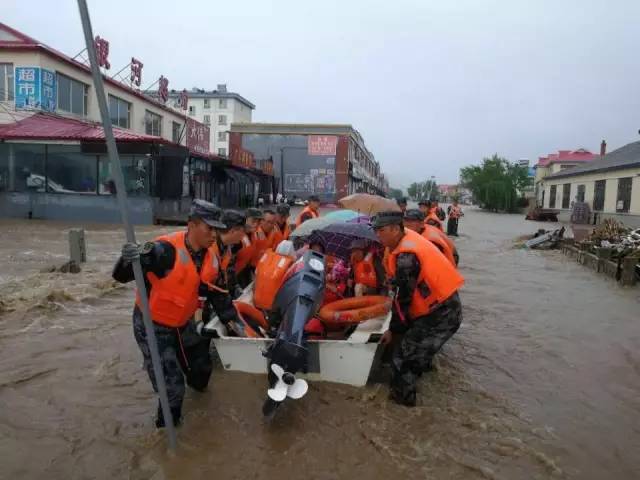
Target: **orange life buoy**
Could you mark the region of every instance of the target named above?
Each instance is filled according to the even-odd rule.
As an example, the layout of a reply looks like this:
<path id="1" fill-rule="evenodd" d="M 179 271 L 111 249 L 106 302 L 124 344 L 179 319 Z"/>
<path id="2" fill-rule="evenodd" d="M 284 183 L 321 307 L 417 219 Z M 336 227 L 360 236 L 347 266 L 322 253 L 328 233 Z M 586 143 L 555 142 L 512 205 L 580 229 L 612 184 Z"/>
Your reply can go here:
<path id="1" fill-rule="evenodd" d="M 233 301 L 234 305 L 242 321 L 245 323 L 255 331 L 257 330 L 250 324 L 252 323 L 257 324 L 265 330 L 267 330 L 269 327 L 268 323 L 263 313 L 257 308 L 247 303 L 238 301 Z"/>
<path id="2" fill-rule="evenodd" d="M 391 301 L 388 296 L 376 295 L 365 296 L 342 299 L 328 304 L 321 308 L 318 315 L 329 329 L 340 328 L 359 323 L 369 319 L 385 315 L 388 313 L 391 307 Z"/>

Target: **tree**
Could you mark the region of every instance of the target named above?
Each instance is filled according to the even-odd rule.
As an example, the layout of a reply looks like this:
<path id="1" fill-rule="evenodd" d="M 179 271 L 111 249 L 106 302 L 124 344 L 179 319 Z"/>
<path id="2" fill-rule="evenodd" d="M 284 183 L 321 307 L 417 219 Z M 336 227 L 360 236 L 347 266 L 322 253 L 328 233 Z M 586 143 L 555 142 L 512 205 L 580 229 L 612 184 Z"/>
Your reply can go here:
<path id="1" fill-rule="evenodd" d="M 390 198 L 399 199 L 403 197 L 404 195 L 402 190 L 401 189 L 391 188 L 389 190 L 389 196 Z"/>
<path id="2" fill-rule="evenodd" d="M 437 196 L 438 188 L 436 182 L 430 179 L 422 182 L 415 182 L 410 185 L 407 190 L 409 196 L 414 200 L 418 201 L 424 198 L 429 198 Z"/>
<path id="3" fill-rule="evenodd" d="M 518 208 L 518 196 L 531 182 L 527 169 L 494 154 L 491 158 L 484 158 L 481 166 L 476 165 L 465 167 L 460 170 L 461 183 L 472 192 L 475 201 L 483 208 L 495 211 L 515 212 Z"/>

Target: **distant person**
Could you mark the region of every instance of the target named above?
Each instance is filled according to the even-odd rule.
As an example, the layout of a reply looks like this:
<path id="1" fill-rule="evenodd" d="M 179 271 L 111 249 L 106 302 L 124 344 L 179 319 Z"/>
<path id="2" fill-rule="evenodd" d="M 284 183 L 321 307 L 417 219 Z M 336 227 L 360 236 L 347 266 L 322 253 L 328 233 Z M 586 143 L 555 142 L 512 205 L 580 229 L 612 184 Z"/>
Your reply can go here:
<path id="1" fill-rule="evenodd" d="M 277 238 L 274 242 L 274 248 L 278 246 L 283 240 L 288 240 L 291 232 L 289 224 L 290 211 L 290 207 L 287 205 L 278 205 L 276 208 L 276 217 L 275 215 L 277 234 L 276 233 Z"/>
<path id="2" fill-rule="evenodd" d="M 352 241 L 350 246 L 351 250 L 350 260 L 351 268 L 350 272 L 349 285 L 353 290 L 353 296 L 376 295 L 382 288 L 385 281 L 385 277 L 384 268 L 379 258 L 372 249 L 368 249 L 365 241 L 361 239 L 357 239 Z"/>
<path id="3" fill-rule="evenodd" d="M 465 216 L 458 204 L 458 200 L 454 200 L 452 205 L 449 208 L 449 217 L 447 223 L 447 235 L 458 236 L 458 225 L 460 217 Z"/>
<path id="4" fill-rule="evenodd" d="M 308 196 L 308 204 L 300 213 L 297 218 L 296 227 L 298 227 L 303 223 L 308 220 L 320 217 L 319 213 L 320 201 L 319 197 L 315 195 Z"/>
<path id="5" fill-rule="evenodd" d="M 431 204 L 429 200 L 424 198 L 419 200 L 418 205 L 418 209 L 424 214 L 425 218 L 427 217 Z"/>
<path id="6" fill-rule="evenodd" d="M 419 209 L 408 209 L 405 213 L 403 220 L 405 228 L 412 230 L 420 234 L 436 246 L 445 256 L 451 263 L 457 267 L 459 261 L 459 257 L 455 245 L 452 240 L 448 238 L 446 234 L 437 228 L 424 222 L 424 215 Z"/>
<path id="7" fill-rule="evenodd" d="M 439 203 L 437 199 L 431 199 L 430 204 L 430 209 L 433 209 L 435 214 L 440 221 L 444 221 L 446 218 L 446 214 L 444 210 L 439 206 Z"/>
<path id="8" fill-rule="evenodd" d="M 396 200 L 398 205 L 403 213 L 403 215 L 407 208 L 407 198 L 405 197 L 401 197 L 397 199 Z"/>

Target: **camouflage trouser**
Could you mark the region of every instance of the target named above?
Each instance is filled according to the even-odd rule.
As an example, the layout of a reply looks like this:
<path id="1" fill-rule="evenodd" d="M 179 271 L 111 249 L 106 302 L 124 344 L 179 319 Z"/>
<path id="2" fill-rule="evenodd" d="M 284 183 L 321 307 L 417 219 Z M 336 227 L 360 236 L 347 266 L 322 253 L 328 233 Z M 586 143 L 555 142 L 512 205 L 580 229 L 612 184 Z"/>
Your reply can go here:
<path id="1" fill-rule="evenodd" d="M 395 347 L 392 359 L 392 372 L 391 387 L 393 397 L 398 401 L 407 405 L 415 405 L 416 383 L 421 374 L 431 368 L 433 357 L 459 328 L 462 320 L 462 309 L 458 294 L 456 293 L 442 304 L 438 309 L 428 315 L 413 320 L 410 326 L 399 343 Z"/>
<path id="2" fill-rule="evenodd" d="M 175 417 L 179 418 L 185 391 L 185 377 L 188 385 L 199 391 L 203 391 L 208 384 L 212 372 L 213 366 L 209 351 L 210 340 L 199 336 L 196 331 L 193 322 L 189 322 L 186 327 L 179 329 L 165 327 L 154 323 L 154 329 L 156 337 L 168 395 L 169 404 Z M 144 365 L 155 391 L 157 392 L 157 386 L 141 312 L 136 306 L 133 315 L 133 328 L 135 338 L 143 355 Z"/>

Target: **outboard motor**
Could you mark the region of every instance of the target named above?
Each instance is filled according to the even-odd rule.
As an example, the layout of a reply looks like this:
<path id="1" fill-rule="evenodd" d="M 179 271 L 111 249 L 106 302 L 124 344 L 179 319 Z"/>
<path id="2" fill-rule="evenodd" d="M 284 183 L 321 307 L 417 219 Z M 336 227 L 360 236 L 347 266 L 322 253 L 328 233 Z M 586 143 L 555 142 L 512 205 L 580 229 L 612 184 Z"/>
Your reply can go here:
<path id="1" fill-rule="evenodd" d="M 296 372 L 307 372 L 308 350 L 306 346 L 305 326 L 318 310 L 324 296 L 325 280 L 325 260 L 323 254 L 309 250 L 291 266 L 285 277 L 283 284 L 276 295 L 270 320 L 277 328 L 274 342 L 264 354 L 268 359 L 268 396 L 263 406 L 263 415 L 272 415 L 286 397 L 297 399 L 305 395 L 308 389 L 306 381 L 295 377 Z"/>

